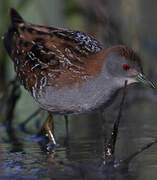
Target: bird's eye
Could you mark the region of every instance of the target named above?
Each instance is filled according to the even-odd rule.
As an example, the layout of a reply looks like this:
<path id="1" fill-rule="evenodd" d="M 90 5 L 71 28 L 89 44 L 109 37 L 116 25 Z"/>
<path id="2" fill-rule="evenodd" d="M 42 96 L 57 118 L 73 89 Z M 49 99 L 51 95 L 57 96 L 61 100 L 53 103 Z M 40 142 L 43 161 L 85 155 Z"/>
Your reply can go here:
<path id="1" fill-rule="evenodd" d="M 126 64 L 124 64 L 122 65 L 123 69 L 123 70 L 127 71 L 131 68 L 130 65 Z"/>

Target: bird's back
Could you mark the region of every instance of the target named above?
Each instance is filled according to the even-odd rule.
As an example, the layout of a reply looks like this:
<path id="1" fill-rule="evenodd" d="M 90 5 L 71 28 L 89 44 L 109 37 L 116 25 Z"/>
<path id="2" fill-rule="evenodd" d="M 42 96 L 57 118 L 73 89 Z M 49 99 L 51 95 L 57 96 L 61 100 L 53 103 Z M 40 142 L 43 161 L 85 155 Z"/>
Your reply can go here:
<path id="1" fill-rule="evenodd" d="M 21 16 L 14 9 L 10 9 L 11 21 L 12 24 L 8 31 L 4 36 L 4 43 L 9 55 L 13 60 L 17 74 L 21 82 L 32 95 L 40 105 L 43 108 L 50 111 L 63 114 L 66 113 L 84 113 L 96 109 L 106 103 L 110 99 L 103 97 L 106 95 L 110 97 L 109 93 L 110 89 L 102 83 L 105 80 L 104 65 L 105 52 L 101 43 L 82 32 L 63 28 L 57 28 L 35 25 L 25 22 Z"/>
<path id="2" fill-rule="evenodd" d="M 91 37 L 79 31 L 72 30 L 68 29 L 48 27 L 44 26 L 35 25 L 25 22 L 19 14 L 13 9 L 10 10 L 12 25 L 4 36 L 4 43 L 7 50 L 9 54 L 13 60 L 15 64 L 16 72 L 18 73 L 19 77 L 26 88 L 30 90 L 30 87 L 25 80 L 28 76 L 30 80 L 31 79 L 35 79 L 32 74 L 38 74 L 38 78 L 42 73 L 44 77 L 45 76 L 50 76 L 49 81 L 50 84 L 57 87 L 65 86 L 69 86 L 75 83 L 79 83 L 84 80 L 88 79 L 88 77 L 100 72 L 101 63 L 103 63 L 101 58 L 97 58 L 98 55 L 103 54 L 103 46 L 98 41 Z M 89 68 L 86 66 L 94 66 L 94 68 Z M 93 71 L 96 69 L 97 73 Z"/>

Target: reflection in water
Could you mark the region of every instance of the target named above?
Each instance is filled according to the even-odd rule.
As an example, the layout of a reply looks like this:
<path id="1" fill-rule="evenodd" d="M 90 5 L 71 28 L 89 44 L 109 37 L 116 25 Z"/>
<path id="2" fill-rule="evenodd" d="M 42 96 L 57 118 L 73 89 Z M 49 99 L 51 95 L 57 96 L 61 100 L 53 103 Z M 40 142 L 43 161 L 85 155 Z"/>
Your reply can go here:
<path id="1" fill-rule="evenodd" d="M 49 143 L 48 138 L 38 138 L 34 136 L 30 137 L 25 133 L 13 128 L 10 124 L 5 130 L 4 126 L 0 128 L 0 179 L 4 180 L 11 179 L 33 179 L 76 180 L 113 180 L 134 179 L 143 180 L 149 177 L 144 174 L 150 171 L 150 168 L 154 167 L 154 173 L 148 174 L 151 180 L 156 173 L 156 165 L 155 163 L 157 158 L 156 151 L 151 151 L 147 154 L 142 153 L 142 159 L 141 163 L 143 167 L 142 171 L 138 165 L 138 160 L 135 159 L 133 164 L 137 166 L 130 171 L 130 162 L 135 156 L 155 143 L 157 140 L 152 141 L 149 137 L 156 137 L 156 127 L 154 130 L 154 125 L 150 122 L 144 137 L 143 136 L 142 148 L 137 151 L 136 147 L 139 143 L 138 135 L 139 131 L 139 125 L 133 121 L 128 122 L 121 127 L 120 132 L 120 139 L 116 144 L 119 122 L 121 114 L 121 110 L 118 117 L 114 123 L 112 130 L 112 126 L 113 122 L 105 121 L 101 121 L 104 119 L 98 114 L 69 117 L 64 128 L 63 123 L 59 125 L 58 131 L 63 131 L 66 129 L 66 133 L 62 133 L 56 134 L 58 137 L 57 141 L 58 145 L 55 149 Z M 131 128 L 135 130 L 131 137 L 128 136 L 128 132 Z M 127 148 L 134 151 L 129 151 L 129 157 L 125 150 L 128 149 Z M 39 114 L 39 109 L 35 113 Z M 149 158 L 149 163 L 145 160 Z M 60 123 L 58 119 L 56 123 Z M 135 112 L 134 108 L 132 112 Z"/>
<path id="2" fill-rule="evenodd" d="M 15 152 L 15 144 L 7 141 L 5 128 L 0 129 L 1 134 L 0 151 L 0 179 L 30 179 L 41 179 L 68 180 L 110 180 L 137 179 L 139 180 L 138 174 L 135 174 L 135 171 L 129 171 L 129 167 L 128 164 L 123 164 L 119 165 L 118 157 L 115 158 L 113 157 L 104 163 L 104 159 L 101 158 L 104 156 L 104 137 L 100 132 L 100 127 L 101 123 L 100 119 L 94 120 L 90 117 L 88 124 L 88 135 L 84 134 L 79 138 L 80 134 L 74 137 L 72 133 L 73 127 L 69 134 L 68 142 L 64 145 L 65 136 L 58 137 L 58 143 L 61 144 L 56 147 L 56 153 L 49 153 L 45 151 L 41 145 L 41 139 L 32 136 L 28 138 L 28 135 L 20 132 L 16 131 L 16 137 L 21 145 L 20 147 L 22 147 L 20 152 Z M 82 129 L 86 124 L 85 120 L 83 125 L 82 121 Z M 110 122 L 104 127 L 110 126 Z M 93 115 L 94 118 L 98 117 L 97 115 Z M 144 163 L 144 154 L 142 162 Z M 120 156 L 124 153 L 121 151 Z M 69 122 L 74 123 L 73 120 Z M 129 147 L 133 146 L 131 143 Z M 14 149 L 14 152 L 11 151 Z"/>
<path id="3" fill-rule="evenodd" d="M 100 140 L 96 139 L 92 140 L 93 139 L 70 139 L 68 147 L 63 147 L 61 146 L 57 148 L 56 147 L 55 160 L 53 154 L 47 154 L 42 152 L 39 145 L 37 141 L 26 141 L 28 140 L 23 141 L 23 152 L 13 152 L 15 153 L 10 152 L 12 149 L 12 144 L 5 142 L 6 141 L 1 142 L 0 154 L 1 162 L 1 179 L 5 179 L 9 178 L 14 179 L 33 179 L 50 177 L 53 179 L 73 179 L 71 180 L 78 179 L 105 179 L 109 177 L 109 176 L 114 177 L 114 174 L 121 176 L 121 172 L 113 166 L 113 161 L 105 167 L 101 162 L 102 152 L 102 145 Z M 38 140 L 37 138 L 33 140 Z"/>

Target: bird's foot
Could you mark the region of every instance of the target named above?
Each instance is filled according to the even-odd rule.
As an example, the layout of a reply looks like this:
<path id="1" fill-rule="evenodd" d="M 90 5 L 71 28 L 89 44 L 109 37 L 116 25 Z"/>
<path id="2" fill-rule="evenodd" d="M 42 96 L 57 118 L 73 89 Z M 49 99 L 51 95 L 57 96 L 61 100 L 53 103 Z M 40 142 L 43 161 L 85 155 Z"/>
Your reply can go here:
<path id="1" fill-rule="evenodd" d="M 53 118 L 51 114 L 49 114 L 46 120 L 41 128 L 37 134 L 37 136 L 40 136 L 45 138 L 45 140 L 46 138 L 48 143 L 46 144 L 50 143 L 54 148 L 56 146 L 56 142 L 54 136 L 54 128 L 53 123 L 54 125 L 53 120 Z"/>

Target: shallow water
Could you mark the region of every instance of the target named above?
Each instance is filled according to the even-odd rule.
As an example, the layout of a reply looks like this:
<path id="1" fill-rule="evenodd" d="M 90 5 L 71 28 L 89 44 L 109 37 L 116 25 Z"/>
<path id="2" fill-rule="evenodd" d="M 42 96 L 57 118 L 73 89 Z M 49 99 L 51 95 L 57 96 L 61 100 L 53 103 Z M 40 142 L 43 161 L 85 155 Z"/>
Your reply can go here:
<path id="1" fill-rule="evenodd" d="M 156 180 L 157 163 L 157 144 L 155 144 L 148 149 L 134 157 L 129 163 L 122 166 L 117 166 L 121 160 L 124 160 L 140 148 L 153 141 L 157 137 L 156 130 L 156 96 L 155 94 L 151 100 L 153 92 L 150 93 L 151 97 L 149 97 L 146 89 L 145 93 L 148 95 L 144 97 L 142 96 L 133 97 L 131 90 L 128 93 L 126 102 L 123 111 L 123 115 L 119 127 L 119 133 L 117 139 L 115 150 L 114 159 L 108 162 L 103 160 L 104 154 L 104 145 L 106 145 L 106 140 L 110 138 L 115 118 L 116 119 L 119 107 L 121 96 L 119 96 L 114 104 L 105 110 L 105 117 L 104 132 L 102 129 L 102 120 L 100 114 L 96 114 L 76 116 L 68 116 L 68 129 L 69 137 L 66 136 L 65 120 L 63 116 L 55 116 L 55 132 L 57 144 L 56 149 L 53 149 L 53 153 L 50 153 L 50 146 L 43 145 L 41 139 L 36 137 L 35 135 L 38 130 L 36 127 L 37 123 L 40 126 L 36 121 L 46 116 L 42 114 L 37 118 L 32 119 L 35 125 L 29 124 L 25 127 L 32 133 L 25 133 L 16 125 L 15 125 L 9 140 L 9 137 L 4 126 L 0 126 L 0 179 L 5 180 L 39 179 L 70 180 L 103 180 L 108 179 L 121 180 L 125 179 L 136 180 Z"/>
<path id="2" fill-rule="evenodd" d="M 132 179 L 144 180 L 147 179 L 156 179 L 157 163 L 157 154 L 156 150 L 157 146 L 156 144 L 151 147 L 147 150 L 138 155 L 127 165 L 122 168 L 115 168 L 113 162 L 105 166 L 104 167 L 102 159 L 104 150 L 104 144 L 105 140 L 101 133 L 101 121 L 98 115 L 90 115 L 92 116 L 72 117 L 69 118 L 69 138 L 67 139 L 65 135 L 65 127 L 59 127 L 65 123 L 63 119 L 59 122 L 55 121 L 56 126 L 55 130 L 56 134 L 57 146 L 55 153 L 46 152 L 46 147 L 41 146 L 39 142 L 40 139 L 35 137 L 35 135 L 21 132 L 18 128 L 15 129 L 16 141 L 9 142 L 6 130 L 2 125 L 0 131 L 1 136 L 0 141 L 0 179 L 5 180 L 15 179 L 19 180 L 24 179 L 52 179 L 59 180 L 57 179 L 80 180 L 85 179 L 92 180 L 117 179 L 115 180 Z M 140 117 L 140 109 L 139 112 L 138 123 L 135 118 L 132 122 L 135 114 L 131 114 L 135 107 L 125 110 L 124 114 L 131 113 L 128 119 L 122 118 L 115 150 L 115 162 L 124 159 L 141 147 L 152 141 L 156 136 L 156 123 L 151 119 L 148 121 L 146 117 L 141 120 Z M 106 131 L 109 137 L 112 130 L 113 122 L 114 121 L 110 120 L 105 123 Z M 147 107 L 153 111 L 152 106 L 148 102 Z M 151 112 L 147 111 L 145 115 L 146 116 Z"/>

